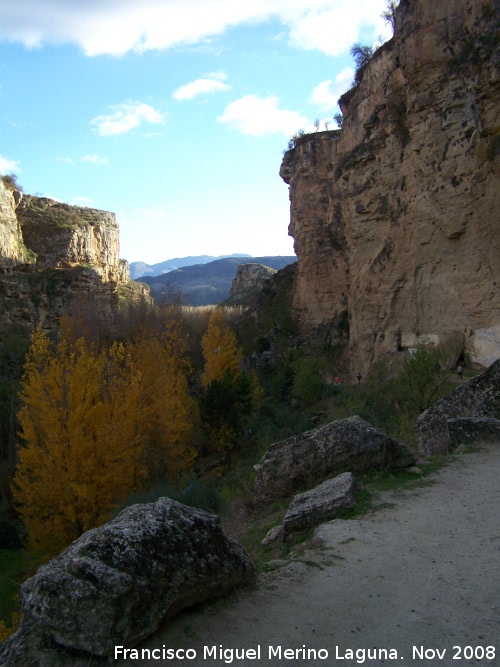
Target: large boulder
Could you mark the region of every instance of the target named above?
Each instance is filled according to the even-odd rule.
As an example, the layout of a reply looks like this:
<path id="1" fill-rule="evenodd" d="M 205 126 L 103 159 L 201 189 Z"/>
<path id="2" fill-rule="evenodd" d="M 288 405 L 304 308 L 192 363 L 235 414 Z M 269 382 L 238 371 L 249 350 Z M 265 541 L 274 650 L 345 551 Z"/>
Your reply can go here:
<path id="1" fill-rule="evenodd" d="M 162 498 L 154 503 L 130 506 L 105 525 L 87 532 L 21 586 L 21 605 L 24 616 L 20 629 L 0 649 L 0 665 L 30 664 L 28 635 L 43 636 L 53 644 L 99 656 L 113 655 L 114 645 L 133 646 L 154 632 L 162 621 L 184 608 L 212 597 L 222 596 L 236 587 L 252 583 L 256 575 L 253 563 L 243 548 L 223 534 L 218 517 L 203 511 L 186 506 L 166 498 Z M 24 663 L 20 649 L 27 653 Z"/>
<path id="2" fill-rule="evenodd" d="M 410 449 L 379 430 L 358 416 L 334 421 L 328 424 L 304 433 L 293 436 L 272 445 L 256 467 L 255 490 L 258 499 L 265 500 L 290 495 L 300 488 L 310 488 L 333 475 L 348 471 L 355 472 L 375 468 L 404 468 L 412 465 L 417 461 Z"/>
<path id="3" fill-rule="evenodd" d="M 283 536 L 285 541 L 290 534 L 295 532 L 305 530 L 322 522 L 334 519 L 340 512 L 354 507 L 358 488 L 357 483 L 351 472 L 346 472 L 334 478 L 327 480 L 315 488 L 295 496 L 289 506 L 283 520 Z"/>
<path id="4" fill-rule="evenodd" d="M 452 449 L 453 445 L 451 441 L 447 420 L 464 417 L 487 417 L 500 418 L 500 359 L 482 373 L 460 385 L 444 398 L 438 401 L 418 417 L 416 424 L 416 432 L 418 439 L 419 449 L 422 455 L 427 456 L 446 453 Z"/>
<path id="5" fill-rule="evenodd" d="M 492 443 L 490 442 L 500 443 L 500 419 L 496 419 L 491 417 L 464 417 L 460 418 L 449 419 L 447 422 L 451 446 L 456 447 L 460 445 L 464 445 L 486 443 Z"/>

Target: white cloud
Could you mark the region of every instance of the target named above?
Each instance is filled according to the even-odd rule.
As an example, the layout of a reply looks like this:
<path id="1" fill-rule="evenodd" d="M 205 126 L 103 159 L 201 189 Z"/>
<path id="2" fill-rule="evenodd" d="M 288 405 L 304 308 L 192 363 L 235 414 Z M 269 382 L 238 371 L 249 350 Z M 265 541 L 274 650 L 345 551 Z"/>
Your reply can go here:
<path id="1" fill-rule="evenodd" d="M 175 99 L 179 101 L 190 100 L 199 95 L 224 91 L 230 89 L 230 86 L 224 82 L 226 76 L 223 74 L 212 74 L 205 78 L 201 78 L 181 86 L 175 90 L 172 96 Z"/>
<path id="2" fill-rule="evenodd" d="M 0 28 L 0 38 L 21 42 L 31 49 L 47 43 L 75 43 L 89 56 L 108 54 L 120 56 L 130 51 L 141 52 L 153 49 L 165 49 L 183 45 L 198 45 L 232 27 L 244 24 L 258 24 L 273 18 L 278 20 L 288 29 L 291 43 L 298 48 L 318 49 L 333 56 L 344 52 L 358 39 L 363 26 L 371 25 L 375 34 L 387 34 L 387 28 L 379 16 L 385 7 L 385 0 L 219 0 L 130 0 L 87 0 L 83 2 L 69 2 L 65 0 L 25 0 L 17 3 L 4 3 Z"/>
<path id="3" fill-rule="evenodd" d="M 56 161 L 68 164 L 72 166 L 74 166 L 74 162 L 72 158 L 70 157 L 56 157 Z"/>
<path id="4" fill-rule="evenodd" d="M 112 111 L 111 113 L 102 115 L 95 118 L 91 121 L 91 125 L 95 126 L 99 135 L 104 136 L 123 134 L 128 132 L 145 122 L 155 124 L 161 124 L 165 122 L 165 115 L 147 104 L 139 102 L 127 102 L 110 107 Z"/>
<path id="5" fill-rule="evenodd" d="M 279 101 L 277 97 L 273 96 L 262 99 L 254 95 L 247 95 L 227 105 L 222 115 L 217 117 L 217 121 L 239 131 L 243 134 L 257 136 L 279 133 L 290 136 L 309 123 L 308 119 L 302 116 L 297 112 L 278 108 Z"/>
<path id="6" fill-rule="evenodd" d="M 82 161 L 94 164 L 98 164 L 107 165 L 108 163 L 108 158 L 99 156 L 99 155 L 94 154 L 92 155 L 85 155 L 81 157 Z"/>
<path id="7" fill-rule="evenodd" d="M 19 165 L 18 161 L 11 160 L 0 155 L 0 173 L 5 174 L 16 173 L 20 171 Z"/>
<path id="8" fill-rule="evenodd" d="M 324 110 L 331 110 L 336 109 L 339 97 L 348 90 L 354 78 L 355 73 L 353 68 L 347 67 L 342 70 L 336 77 L 334 81 L 328 80 L 319 83 L 313 90 L 310 100 L 310 102 L 319 106 Z"/>

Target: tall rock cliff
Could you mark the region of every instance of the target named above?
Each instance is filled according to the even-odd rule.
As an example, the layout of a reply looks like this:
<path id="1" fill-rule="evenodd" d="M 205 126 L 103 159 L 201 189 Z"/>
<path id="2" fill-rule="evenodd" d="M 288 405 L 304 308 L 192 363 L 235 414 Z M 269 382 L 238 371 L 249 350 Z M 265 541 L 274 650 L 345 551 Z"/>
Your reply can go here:
<path id="1" fill-rule="evenodd" d="M 50 199 L 26 195 L 6 187 L 0 178 L 0 323 L 33 327 L 39 324 L 46 328 L 56 328 L 59 316 L 76 301 L 91 300 L 98 316 L 108 318 L 118 306 L 120 292 L 136 293 L 147 288 L 130 281 L 128 263 L 119 258 L 119 230 L 115 215 L 104 211 L 67 205 Z"/>
<path id="2" fill-rule="evenodd" d="M 321 327 L 330 327 L 333 338 L 340 322 L 349 331 L 346 355 L 351 373 L 367 372 L 374 359 L 425 341 L 444 345 L 455 355 L 465 354 L 475 364 L 488 365 L 500 356 L 500 198 L 499 177 L 500 129 L 500 48 L 498 4 L 496 0 L 402 0 L 397 13 L 394 39 L 382 46 L 360 74 L 360 82 L 339 100 L 344 117 L 341 130 L 304 135 L 284 157 L 280 174 L 290 186 L 291 214 L 290 233 L 294 238 L 298 264 L 292 306 L 304 334 Z"/>

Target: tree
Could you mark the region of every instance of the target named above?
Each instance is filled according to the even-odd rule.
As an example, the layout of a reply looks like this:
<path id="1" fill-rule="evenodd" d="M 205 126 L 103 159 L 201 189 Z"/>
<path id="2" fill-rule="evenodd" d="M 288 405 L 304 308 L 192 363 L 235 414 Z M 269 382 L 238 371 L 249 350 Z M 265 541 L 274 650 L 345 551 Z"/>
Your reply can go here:
<path id="1" fill-rule="evenodd" d="M 107 351 L 98 351 L 82 339 L 72 343 L 62 339 L 54 346 L 44 333 L 34 332 L 22 383 L 22 406 L 18 416 L 23 444 L 19 449 L 19 459 L 14 478 L 14 496 L 20 505 L 19 512 L 28 532 L 29 546 L 44 554 L 51 555 L 57 553 L 84 532 L 108 520 L 112 508 L 131 491 L 139 487 L 144 474 L 141 458 L 143 445 L 138 408 L 140 401 L 139 375 L 123 345 L 115 344 Z"/>
<path id="2" fill-rule="evenodd" d="M 202 339 L 202 346 L 205 362 L 205 367 L 201 379 L 205 392 L 202 399 L 203 422 L 211 450 L 228 453 L 234 448 L 241 433 L 241 417 L 251 409 L 253 390 L 251 379 L 241 370 L 242 352 L 238 345 L 236 337 L 225 322 L 224 311 L 216 308 L 210 318 L 207 330 Z"/>
<path id="3" fill-rule="evenodd" d="M 217 307 L 211 314 L 207 330 L 202 339 L 202 347 L 205 363 L 204 371 L 201 379 L 203 387 L 206 387 L 215 380 L 222 380 L 227 371 L 231 372 L 235 379 L 241 371 L 240 366 L 242 358 L 242 352 L 237 343 L 236 336 L 227 325 L 225 321 L 224 311 Z"/>
<path id="4" fill-rule="evenodd" d="M 449 359 L 441 349 L 422 345 L 420 345 L 414 349 L 405 351 L 401 371 L 398 377 L 398 388 L 401 401 L 405 402 L 409 412 L 414 411 L 415 417 L 432 405 L 447 379 L 444 370 L 449 366 Z"/>
<path id="5" fill-rule="evenodd" d="M 399 4 L 399 0 L 386 0 L 386 9 L 382 12 L 381 17 L 384 21 L 386 23 L 391 26 L 393 33 L 394 33 L 396 18 L 396 10 Z"/>
<path id="6" fill-rule="evenodd" d="M 197 455 L 196 449 L 192 445 L 193 430 L 196 417 L 196 405 L 189 392 L 188 375 L 190 368 L 184 356 L 184 347 L 178 328 L 173 324 L 160 337 L 152 336 L 145 332 L 136 339 L 131 346 L 132 353 L 136 366 L 140 373 L 141 405 L 140 409 L 143 433 L 146 441 L 144 455 L 151 482 L 156 483 L 165 481 L 178 486 L 185 472 L 190 469 Z"/>
<path id="7" fill-rule="evenodd" d="M 363 70 L 373 57 L 374 51 L 373 47 L 356 43 L 351 47 L 350 52 L 355 62 L 356 67 L 355 74 L 355 82 L 358 84 L 362 77 Z"/>

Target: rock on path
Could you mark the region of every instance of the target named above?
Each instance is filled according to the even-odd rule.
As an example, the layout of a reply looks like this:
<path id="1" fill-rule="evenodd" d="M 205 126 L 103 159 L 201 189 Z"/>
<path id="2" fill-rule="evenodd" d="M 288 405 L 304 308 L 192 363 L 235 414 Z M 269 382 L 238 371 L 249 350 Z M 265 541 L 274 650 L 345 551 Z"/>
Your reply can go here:
<path id="1" fill-rule="evenodd" d="M 243 659 L 231 663 L 238 666 L 285 665 L 308 667 L 337 664 L 345 667 L 360 664 L 354 652 L 350 660 L 348 650 L 391 649 L 397 652 L 397 658 L 365 659 L 364 666 L 395 665 L 455 667 L 465 665 L 500 665 L 500 501 L 500 448 L 497 443 L 475 453 L 455 455 L 444 469 L 429 478 L 433 483 L 423 487 L 384 494 L 381 499 L 387 506 L 358 521 L 333 521 L 320 527 L 316 532 L 323 546 L 260 577 L 257 589 L 182 615 L 167 628 L 159 632 L 139 648 L 159 649 L 163 646 L 196 650 L 196 659 L 169 663 L 208 667 L 226 665 L 223 659 L 204 659 L 204 647 L 251 649 L 261 645 L 261 660 Z M 268 646 L 297 649 L 307 648 L 328 650 L 329 659 L 268 660 Z M 463 657 L 464 646 L 472 647 L 479 656 L 483 647 L 494 645 L 496 640 L 496 657 L 492 660 Z M 429 652 L 426 659 L 413 658 L 413 646 L 428 651 L 446 651 L 442 659 Z M 114 665 L 158 665 L 158 660 L 115 661 Z M 454 646 L 462 648 L 461 660 L 452 659 L 458 650 Z"/>

